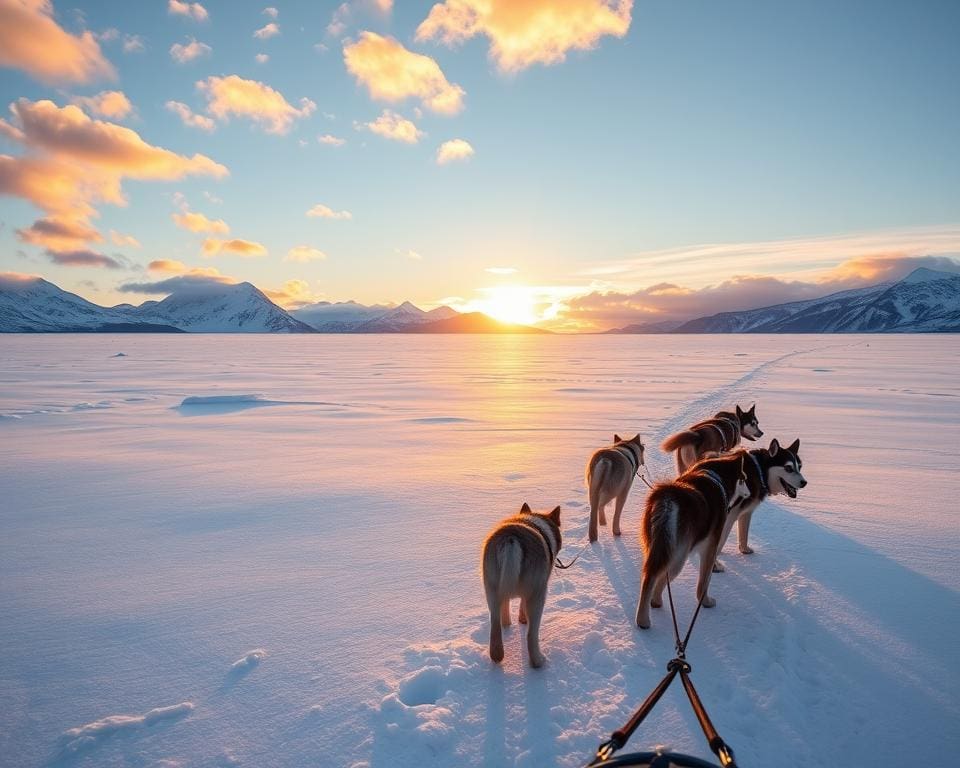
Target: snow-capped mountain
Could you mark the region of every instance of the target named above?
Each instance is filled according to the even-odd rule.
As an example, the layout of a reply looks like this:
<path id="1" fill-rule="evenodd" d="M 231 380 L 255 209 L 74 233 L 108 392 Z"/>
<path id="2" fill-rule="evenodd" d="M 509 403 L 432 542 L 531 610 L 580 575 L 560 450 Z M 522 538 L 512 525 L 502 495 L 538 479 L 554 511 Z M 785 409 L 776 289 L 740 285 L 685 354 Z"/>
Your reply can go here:
<path id="1" fill-rule="evenodd" d="M 161 301 L 148 301 L 139 306 L 125 304 L 103 308 L 40 278 L 0 277 L 0 332 L 148 331 L 241 332 L 313 332 L 312 328 L 290 316 L 250 283 L 210 285 L 179 290 Z"/>
<path id="2" fill-rule="evenodd" d="M 328 302 L 322 302 L 304 307 L 290 312 L 294 317 L 306 323 L 319 331 L 329 333 L 385 333 L 402 332 L 415 326 L 456 317 L 459 313 L 449 307 L 442 306 L 426 312 L 408 301 L 394 307 L 379 305 L 367 306 L 351 301 L 332 304 Z"/>
<path id="3" fill-rule="evenodd" d="M 311 327 L 293 317 L 271 301 L 258 289 L 248 281 L 236 284 L 218 284 L 179 290 L 148 309 L 149 315 L 185 331 L 204 332 L 293 333 L 314 331 Z"/>
<path id="4" fill-rule="evenodd" d="M 722 313 L 689 321 L 672 331 L 678 333 L 862 333 L 885 332 L 960 332 L 960 274 L 919 268 L 899 281 L 835 293 L 819 299 L 795 302 L 739 312 Z"/>

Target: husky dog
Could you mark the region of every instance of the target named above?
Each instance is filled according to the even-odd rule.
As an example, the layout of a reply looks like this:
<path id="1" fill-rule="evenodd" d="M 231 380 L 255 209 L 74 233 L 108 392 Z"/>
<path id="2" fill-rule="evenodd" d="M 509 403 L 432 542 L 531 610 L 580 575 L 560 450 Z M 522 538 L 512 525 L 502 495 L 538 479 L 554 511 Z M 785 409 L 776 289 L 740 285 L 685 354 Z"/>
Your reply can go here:
<path id="1" fill-rule="evenodd" d="M 699 422 L 690 427 L 667 438 L 661 445 L 662 450 L 668 453 L 675 451 L 678 474 L 682 474 L 701 458 L 731 451 L 739 445 L 742 437 L 752 441 L 764 435 L 759 427 L 754 404 L 749 410 L 743 411 L 738 404 L 734 413 L 722 411 L 718 413 L 711 419 Z"/>
<path id="2" fill-rule="evenodd" d="M 662 593 L 669 579 L 673 579 L 681 570 L 691 552 L 697 551 L 701 560 L 696 595 L 705 607 L 715 606 L 715 600 L 706 594 L 711 573 L 732 506 L 749 496 L 745 471 L 745 456 L 739 455 L 719 458 L 711 462 L 711 468 L 702 468 L 698 465 L 672 482 L 659 484 L 648 494 L 641 524 L 640 538 L 643 555 L 641 588 L 635 621 L 640 628 L 650 628 L 649 608 L 662 606 Z"/>
<path id="3" fill-rule="evenodd" d="M 597 450 L 588 461 L 586 471 L 586 484 L 589 490 L 590 510 L 589 541 L 594 542 L 598 537 L 598 523 L 606 526 L 605 507 L 611 500 L 615 500 L 615 509 L 613 518 L 612 529 L 615 536 L 621 535 L 620 517 L 634 478 L 644 462 L 644 447 L 639 434 L 626 440 L 615 434 L 613 445 Z"/>
<path id="4" fill-rule="evenodd" d="M 798 489 L 806 486 L 807 482 L 801 473 L 802 461 L 799 455 L 800 439 L 795 440 L 788 448 L 781 447 L 777 439 L 773 439 L 768 448 L 737 452 L 734 456 L 743 455 L 745 459 L 745 471 L 750 495 L 732 508 L 720 547 L 721 551 L 735 520 L 738 527 L 738 549 L 743 554 L 752 554 L 754 550 L 748 545 L 748 535 L 753 512 L 768 495 L 785 495 L 796 499 Z M 697 464 L 698 468 L 711 468 L 714 460 L 707 459 Z M 714 572 L 722 572 L 725 568 L 718 560 L 714 567 Z"/>
<path id="5" fill-rule="evenodd" d="M 541 667 L 545 660 L 539 646 L 539 629 L 546 597 L 548 581 L 552 573 L 555 559 L 562 545 L 560 529 L 560 506 L 555 507 L 549 514 L 534 513 L 526 502 L 519 514 L 502 520 L 485 540 L 482 552 L 482 577 L 490 618 L 489 654 L 492 660 L 499 663 L 503 658 L 502 626 L 510 626 L 510 598 L 520 597 L 519 623 L 528 623 L 527 641 L 530 663 L 535 668 Z"/>

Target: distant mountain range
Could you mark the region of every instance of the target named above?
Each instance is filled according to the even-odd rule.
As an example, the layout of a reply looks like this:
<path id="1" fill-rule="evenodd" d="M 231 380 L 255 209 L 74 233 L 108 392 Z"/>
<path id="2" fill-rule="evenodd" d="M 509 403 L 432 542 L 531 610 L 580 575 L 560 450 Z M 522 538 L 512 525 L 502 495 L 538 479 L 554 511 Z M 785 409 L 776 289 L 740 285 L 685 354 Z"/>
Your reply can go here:
<path id="1" fill-rule="evenodd" d="M 160 301 L 102 307 L 64 290 L 41 278 L 0 277 L 0 332 L 162 332 L 267 333 L 547 333 L 540 328 L 502 323 L 481 313 L 459 313 L 446 305 L 426 312 L 407 301 L 397 306 L 321 302 L 288 312 L 274 303 L 251 283 L 217 284 L 181 288 Z M 665 333 L 864 333 L 887 332 L 960 332 L 960 274 L 920 268 L 899 281 L 831 294 L 825 297 L 736 312 L 727 312 L 686 321 L 667 321 L 630 325 L 607 333 L 634 334 Z"/>
<path id="2" fill-rule="evenodd" d="M 204 285 L 182 288 L 160 301 L 148 301 L 138 306 L 127 304 L 105 307 L 94 304 L 41 278 L 0 278 L 0 332 L 187 332 L 234 333 L 546 333 L 540 329 L 503 323 L 480 313 L 460 314 L 446 305 L 426 312 L 409 302 L 393 307 L 380 305 L 366 306 L 352 302 L 333 303 L 322 302 L 289 312 L 276 305 L 262 292 L 250 283 Z"/>
<path id="3" fill-rule="evenodd" d="M 960 274 L 919 268 L 899 281 L 835 293 L 818 299 L 786 303 L 751 310 L 721 313 L 684 322 L 650 323 L 616 329 L 608 333 L 875 333 L 960 332 Z"/>

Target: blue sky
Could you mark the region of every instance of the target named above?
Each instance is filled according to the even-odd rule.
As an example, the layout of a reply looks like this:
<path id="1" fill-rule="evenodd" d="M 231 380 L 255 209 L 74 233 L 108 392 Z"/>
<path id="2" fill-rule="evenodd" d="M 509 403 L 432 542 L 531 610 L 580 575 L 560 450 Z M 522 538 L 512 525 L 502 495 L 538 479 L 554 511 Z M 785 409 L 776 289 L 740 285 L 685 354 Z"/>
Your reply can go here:
<path id="1" fill-rule="evenodd" d="M 76 152 L 9 136 L 25 118 L 6 112 L 12 102 L 51 100 L 59 110 L 83 97 L 120 90 L 134 110 L 121 118 L 98 115 L 88 102 L 77 104 L 92 119 L 128 127 L 147 143 L 188 159 L 198 153 L 229 170 L 223 177 L 190 172 L 176 178 L 119 177 L 127 205 L 95 200 L 85 222 L 102 236 L 69 250 L 101 254 L 117 265 L 59 262 L 42 240 L 17 234 L 46 213 L 8 181 L 0 200 L 0 271 L 37 274 L 102 304 L 158 297 L 117 289 L 200 269 L 197 278 L 250 280 L 288 305 L 310 300 L 413 301 L 427 307 L 446 299 L 459 307 L 501 309 L 508 300 L 524 304 L 515 319 L 568 318 L 570 327 L 595 325 L 590 303 L 616 304 L 625 318 L 655 319 L 674 310 L 656 285 L 702 294 L 708 311 L 758 295 L 769 303 L 901 274 L 909 257 L 948 257 L 960 254 L 960 45 L 960 4 L 953 2 L 630 2 L 516 0 L 472 30 L 445 28 L 463 39 L 451 45 L 416 32 L 437 4 L 414 2 L 296 3 L 244 2 L 61 3 L 38 0 L 0 0 L 7 34 L 51 33 L 44 17 L 76 41 L 88 32 L 110 72 L 41 72 L 30 47 L 0 55 L 0 97 L 10 130 L 0 141 L 0 155 Z M 390 99 L 346 66 L 344 51 L 372 34 L 386 40 L 402 69 L 414 53 L 433 59 L 448 87 L 463 89 L 461 109 L 435 110 L 419 95 Z M 275 90 L 297 114 L 278 127 L 248 113 L 219 116 L 197 82 L 233 76 Z M 364 128 L 388 110 L 417 125 L 417 142 L 393 140 Z M 202 255 L 206 238 L 243 240 L 261 245 L 258 256 Z M 185 231 L 170 217 L 190 211 L 224 222 L 230 233 Z M 451 139 L 468 143 L 474 154 L 438 165 L 438 147 Z M 177 101 L 211 122 L 212 131 L 185 125 L 166 103 Z M 190 61 L 177 62 L 170 47 L 195 41 L 209 47 Z M 305 216 L 317 203 L 352 214 L 348 220 Z M 325 254 L 309 262 L 291 261 L 287 254 L 299 245 Z M 134 237 L 141 247 L 111 242 L 109 231 Z M 537 47 L 546 26 L 555 45 L 549 52 Z M 345 140 L 341 147 L 318 142 L 321 134 Z M 498 58 L 497 44 L 521 58 Z M 253 36 L 271 22 L 278 34 Z M 491 266 L 515 269 L 511 274 L 490 274 Z M 717 305 L 718 285 L 732 288 Z"/>

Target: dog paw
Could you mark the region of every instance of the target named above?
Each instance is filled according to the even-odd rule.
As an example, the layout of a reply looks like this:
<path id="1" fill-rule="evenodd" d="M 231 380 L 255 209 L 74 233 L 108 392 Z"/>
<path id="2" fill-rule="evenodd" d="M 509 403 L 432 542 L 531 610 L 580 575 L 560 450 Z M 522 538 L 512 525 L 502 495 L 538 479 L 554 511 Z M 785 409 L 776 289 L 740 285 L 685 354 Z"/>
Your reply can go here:
<path id="1" fill-rule="evenodd" d="M 490 657 L 494 662 L 499 663 L 503 660 L 504 656 L 504 650 L 502 645 L 498 646 L 491 646 L 489 652 Z"/>
<path id="2" fill-rule="evenodd" d="M 539 668 L 543 667 L 546 661 L 545 657 L 542 653 L 538 653 L 530 656 L 530 663 L 533 668 Z"/>
<path id="3" fill-rule="evenodd" d="M 612 530 L 614 536 L 621 536 L 622 532 L 620 528 L 618 527 L 617 527 Z"/>
<path id="4" fill-rule="evenodd" d="M 525 625 L 528 623 L 528 620 L 525 612 L 521 608 L 518 618 L 519 623 Z"/>
<path id="5" fill-rule="evenodd" d="M 746 555 L 754 553 L 754 549 L 748 545 L 744 545 L 739 547 L 739 552 Z"/>
<path id="6" fill-rule="evenodd" d="M 720 573 L 725 571 L 725 566 L 718 560 L 713 563 L 712 572 L 716 573 Z"/>
<path id="7" fill-rule="evenodd" d="M 636 621 L 638 627 L 642 629 L 649 629 L 651 625 L 650 621 L 649 616 L 642 616 L 638 614 Z"/>
<path id="8" fill-rule="evenodd" d="M 596 533 L 591 532 L 588 537 L 589 542 L 591 543 L 595 543 L 598 539 L 598 534 Z"/>
<path id="9" fill-rule="evenodd" d="M 709 608 L 715 607 L 716 603 L 715 599 L 709 596 L 705 596 L 703 599 L 702 604 L 704 607 Z"/>

